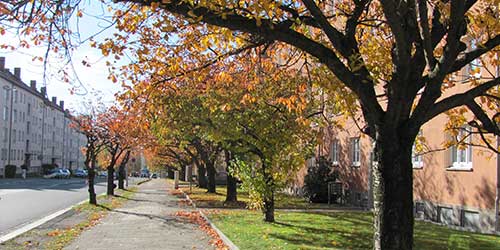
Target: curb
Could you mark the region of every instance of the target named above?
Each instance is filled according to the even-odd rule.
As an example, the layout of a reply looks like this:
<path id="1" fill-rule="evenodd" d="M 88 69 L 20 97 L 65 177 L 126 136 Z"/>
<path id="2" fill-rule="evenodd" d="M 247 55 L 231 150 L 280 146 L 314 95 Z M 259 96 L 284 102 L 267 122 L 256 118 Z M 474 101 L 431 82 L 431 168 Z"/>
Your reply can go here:
<path id="1" fill-rule="evenodd" d="M 21 227 L 16 229 L 15 230 L 0 237 L 0 244 L 1 244 L 16 237 L 33 229 L 43 224 L 64 214 L 72 209 L 77 206 L 83 204 L 88 201 L 88 198 L 87 198 L 76 204 L 70 206 L 66 208 L 62 209 L 42 218 Z M 100 194 L 96 194 L 96 196 L 100 196 L 101 195 L 106 194 L 106 192 L 104 192 Z"/>
<path id="2" fill-rule="evenodd" d="M 205 221 L 213 228 L 227 247 L 231 250 L 239 250 L 238 246 L 237 246 L 220 230 L 213 224 L 203 212 L 202 210 L 197 208 L 195 203 L 193 201 L 183 190 L 179 189 L 177 189 L 181 191 L 186 198 L 191 203 L 192 207 L 196 209 L 200 214 Z"/>

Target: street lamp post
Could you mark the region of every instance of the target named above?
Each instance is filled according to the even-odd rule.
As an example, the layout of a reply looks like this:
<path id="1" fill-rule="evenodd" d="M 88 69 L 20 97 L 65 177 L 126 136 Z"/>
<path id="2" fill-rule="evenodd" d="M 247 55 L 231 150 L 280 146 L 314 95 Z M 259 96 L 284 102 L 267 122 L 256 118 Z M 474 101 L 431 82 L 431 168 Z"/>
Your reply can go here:
<path id="1" fill-rule="evenodd" d="M 7 91 L 11 91 L 10 105 L 9 120 L 9 137 L 8 144 L 7 161 L 8 161 L 7 165 L 10 165 L 11 163 L 11 156 L 12 136 L 12 124 L 13 116 L 12 118 L 13 110 L 13 104 L 14 92 L 16 92 L 18 90 L 14 87 L 4 86 L 3 88 Z M 3 175 L 5 179 L 5 169 L 4 167 L 4 171 Z"/>

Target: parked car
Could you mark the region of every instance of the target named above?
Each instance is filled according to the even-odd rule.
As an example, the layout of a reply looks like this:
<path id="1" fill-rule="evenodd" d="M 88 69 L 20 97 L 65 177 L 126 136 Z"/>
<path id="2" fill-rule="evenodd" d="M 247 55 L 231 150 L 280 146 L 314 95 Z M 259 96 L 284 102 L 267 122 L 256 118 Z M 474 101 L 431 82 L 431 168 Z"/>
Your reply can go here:
<path id="1" fill-rule="evenodd" d="M 43 178 L 50 179 L 55 178 L 59 178 L 60 174 L 59 170 L 57 169 L 50 169 L 52 170 L 48 170 L 48 171 L 44 176 L 43 174 Z"/>
<path id="2" fill-rule="evenodd" d="M 71 173 L 69 169 L 60 169 L 62 174 L 62 178 L 69 178 L 67 179 L 71 178 Z"/>
<path id="3" fill-rule="evenodd" d="M 100 171 L 97 176 L 102 178 L 106 178 L 108 175 L 106 171 Z"/>
<path id="4" fill-rule="evenodd" d="M 84 178 L 88 176 L 88 174 L 86 170 L 82 169 L 77 169 L 76 171 L 75 169 L 74 176 L 77 177 Z"/>
<path id="5" fill-rule="evenodd" d="M 154 174 L 151 174 L 150 178 L 156 179 L 157 177 L 158 179 L 158 175 L 156 173 L 152 173 Z"/>
<path id="6" fill-rule="evenodd" d="M 70 178 L 70 174 L 69 170 L 65 169 L 60 169 L 56 168 L 51 170 L 45 175 L 43 177 L 48 179 L 55 178 Z"/>

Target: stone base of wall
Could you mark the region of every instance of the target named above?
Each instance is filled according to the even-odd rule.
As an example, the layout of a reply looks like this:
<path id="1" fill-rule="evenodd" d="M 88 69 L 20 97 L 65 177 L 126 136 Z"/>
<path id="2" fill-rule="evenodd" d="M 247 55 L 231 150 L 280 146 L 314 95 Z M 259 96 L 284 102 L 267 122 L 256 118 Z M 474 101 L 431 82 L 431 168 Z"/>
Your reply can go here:
<path id="1" fill-rule="evenodd" d="M 482 210 L 475 208 L 457 205 L 441 204 L 428 201 L 415 201 L 414 209 L 415 215 L 415 219 L 441 224 L 457 230 L 467 231 L 491 234 L 499 234 L 495 230 L 495 214 L 494 210 Z"/>

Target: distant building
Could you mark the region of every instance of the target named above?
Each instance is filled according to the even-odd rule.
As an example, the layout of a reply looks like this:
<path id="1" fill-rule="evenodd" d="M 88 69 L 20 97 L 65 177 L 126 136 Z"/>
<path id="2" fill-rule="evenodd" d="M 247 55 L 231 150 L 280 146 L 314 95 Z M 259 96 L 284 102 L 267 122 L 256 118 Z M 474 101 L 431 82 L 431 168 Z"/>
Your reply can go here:
<path id="1" fill-rule="evenodd" d="M 64 110 L 64 101 L 57 102 L 57 98 L 53 97 L 49 101 L 46 87 L 37 88 L 37 81 L 31 81 L 29 86 L 21 81 L 21 68 L 14 68 L 14 74 L 5 68 L 5 58 L 0 56 L 0 110 L 1 114 L 0 121 L 0 176 L 4 176 L 4 167 L 9 164 L 19 167 L 24 164 L 28 167 L 28 173 L 35 174 L 40 173 L 42 164 L 56 164 L 60 167 L 71 169 L 83 168 L 83 157 L 80 149 L 87 143 L 85 137 L 69 126 L 72 118 L 68 110 Z"/>

